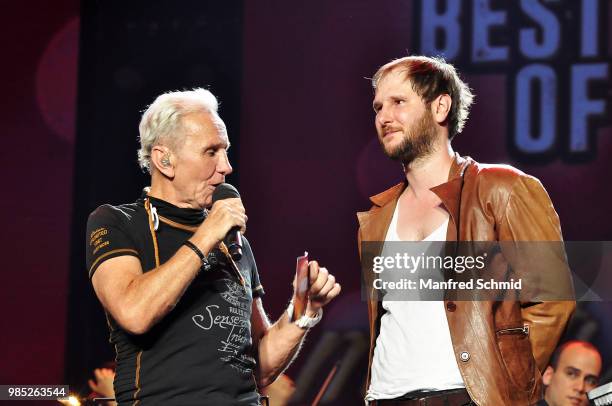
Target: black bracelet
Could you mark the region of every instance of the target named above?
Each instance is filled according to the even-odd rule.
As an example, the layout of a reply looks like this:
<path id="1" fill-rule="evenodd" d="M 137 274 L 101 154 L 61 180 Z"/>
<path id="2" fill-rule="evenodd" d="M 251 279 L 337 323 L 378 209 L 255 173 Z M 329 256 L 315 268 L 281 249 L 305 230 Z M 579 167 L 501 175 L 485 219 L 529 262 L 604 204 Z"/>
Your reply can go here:
<path id="1" fill-rule="evenodd" d="M 209 270 L 211 266 L 208 261 L 207 257 L 203 254 L 199 248 L 190 241 L 188 240 L 187 240 L 182 244 L 188 247 L 196 253 L 196 254 L 200 259 L 204 270 Z"/>

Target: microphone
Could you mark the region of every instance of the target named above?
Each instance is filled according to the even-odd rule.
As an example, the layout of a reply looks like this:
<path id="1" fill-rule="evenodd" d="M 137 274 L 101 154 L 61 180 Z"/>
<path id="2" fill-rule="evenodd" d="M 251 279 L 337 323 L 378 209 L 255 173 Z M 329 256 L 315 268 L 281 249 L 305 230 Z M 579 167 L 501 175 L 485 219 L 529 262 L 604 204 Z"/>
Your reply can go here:
<path id="1" fill-rule="evenodd" d="M 233 260 L 238 262 L 242 257 L 242 236 L 239 227 L 233 227 L 228 233 L 225 238 L 224 241 Z M 217 186 L 213 192 L 212 199 L 213 205 L 216 201 L 231 198 L 240 198 L 240 194 L 236 188 L 230 184 L 226 183 L 222 183 Z"/>

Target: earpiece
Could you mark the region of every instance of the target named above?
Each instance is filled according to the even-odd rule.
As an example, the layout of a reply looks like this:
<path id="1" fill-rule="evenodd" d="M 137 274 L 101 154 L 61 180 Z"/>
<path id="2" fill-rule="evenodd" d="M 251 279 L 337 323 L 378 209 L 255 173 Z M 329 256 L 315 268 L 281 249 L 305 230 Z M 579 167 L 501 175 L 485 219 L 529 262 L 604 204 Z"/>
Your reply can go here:
<path id="1" fill-rule="evenodd" d="M 162 166 L 166 167 L 170 165 L 170 163 L 169 156 L 167 154 L 162 157 L 161 162 Z"/>

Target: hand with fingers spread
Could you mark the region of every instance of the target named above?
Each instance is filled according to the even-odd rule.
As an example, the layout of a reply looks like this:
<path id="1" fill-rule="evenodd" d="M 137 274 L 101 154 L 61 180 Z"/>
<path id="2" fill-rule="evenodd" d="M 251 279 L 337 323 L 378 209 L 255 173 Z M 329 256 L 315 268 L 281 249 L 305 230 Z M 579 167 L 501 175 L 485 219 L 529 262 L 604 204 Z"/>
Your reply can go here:
<path id="1" fill-rule="evenodd" d="M 321 308 L 327 304 L 341 292 L 341 285 L 337 283 L 335 277 L 324 267 L 320 267 L 317 261 L 309 261 L 309 280 L 310 288 L 308 292 L 308 304 L 306 310 L 306 316 L 313 317 L 318 313 Z"/>

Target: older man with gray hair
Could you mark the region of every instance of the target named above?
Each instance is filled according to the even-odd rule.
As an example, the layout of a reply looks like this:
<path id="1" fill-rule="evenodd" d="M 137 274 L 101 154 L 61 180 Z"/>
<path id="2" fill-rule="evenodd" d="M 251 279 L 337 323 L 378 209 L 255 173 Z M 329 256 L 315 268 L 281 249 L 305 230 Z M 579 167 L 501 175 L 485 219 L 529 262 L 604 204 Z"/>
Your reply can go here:
<path id="1" fill-rule="evenodd" d="M 190 91 L 166 93 L 158 97 L 144 113 L 140 125 L 139 163 L 151 176 L 151 186 L 136 203 L 115 206 L 102 205 L 89 216 L 87 232 L 87 266 L 94 289 L 107 314 L 111 342 L 117 351 L 117 373 L 114 384 L 118 404 L 213 405 L 259 405 L 257 389 L 271 383 L 293 359 L 308 329 L 320 320 L 323 306 L 340 293 L 340 286 L 329 272 L 314 261 L 309 264 L 310 285 L 306 310 L 299 320 L 292 320 L 293 312 L 289 309 L 271 326 L 262 307 L 263 289 L 248 240 L 244 239 L 242 259 L 233 261 L 222 241 L 230 230 L 238 228 L 245 232 L 247 217 L 240 198 L 229 198 L 213 202 L 213 192 L 232 171 L 227 154 L 229 143 L 226 127 L 217 112 L 218 104 L 214 95 L 203 88 Z"/>

